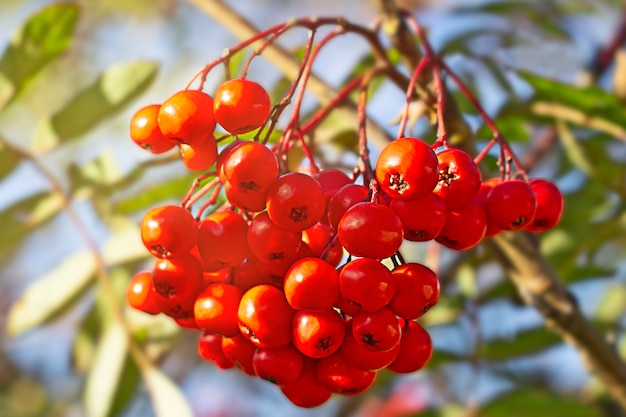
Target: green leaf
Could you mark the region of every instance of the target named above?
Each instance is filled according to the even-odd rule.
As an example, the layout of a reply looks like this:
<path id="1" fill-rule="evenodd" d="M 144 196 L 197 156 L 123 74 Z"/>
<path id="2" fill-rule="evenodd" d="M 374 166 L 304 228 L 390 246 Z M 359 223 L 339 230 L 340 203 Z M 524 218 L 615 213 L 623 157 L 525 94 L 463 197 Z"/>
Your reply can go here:
<path id="1" fill-rule="evenodd" d="M 158 369 L 147 363 L 140 367 L 142 376 L 150 394 L 156 417 L 169 417 L 173 416 L 180 417 L 193 417 L 193 413 L 189 404 L 178 387 L 166 376 Z"/>
<path id="2" fill-rule="evenodd" d="M 20 162 L 20 158 L 6 148 L 6 147 L 2 142 L 3 138 L 0 136 L 0 181 L 7 176 L 18 166 Z M 1 95 L 1 86 L 0 84 L 0 97 Z"/>
<path id="3" fill-rule="evenodd" d="M 499 397 L 494 401 L 481 408 L 480 413 L 480 417 L 525 417 L 529 416 L 538 417 L 552 417 L 556 416 L 579 417 L 600 417 L 604 414 L 600 410 L 594 406 L 581 403 L 578 399 L 563 396 L 544 390 L 528 388 L 509 392 Z"/>
<path id="4" fill-rule="evenodd" d="M 613 284 L 606 287 L 604 295 L 595 313 L 595 319 L 607 323 L 615 323 L 624 313 L 624 307 L 626 304 L 626 289 L 623 284 Z"/>
<path id="5" fill-rule="evenodd" d="M 37 128 L 34 139 L 34 149 L 39 152 L 47 152 L 62 143 L 77 138 L 86 133 L 106 118 L 116 113 L 148 87 L 155 78 L 158 68 L 158 62 L 137 60 L 112 66 L 99 76 L 95 82 L 80 92 L 61 109 L 47 119 L 42 120 Z"/>
<path id="6" fill-rule="evenodd" d="M 119 390 L 119 386 L 128 355 L 128 336 L 122 324 L 113 320 L 105 329 L 99 342 L 94 361 L 87 378 L 84 396 L 84 402 L 88 417 L 101 417 L 112 416 L 113 403 L 116 394 Z"/>
<path id="7" fill-rule="evenodd" d="M 579 122 L 588 123 L 591 118 L 601 121 L 607 121 L 623 128 L 626 127 L 626 107 L 616 95 L 603 90 L 597 86 L 578 87 L 532 74 L 523 70 L 516 73 L 534 89 L 533 102 L 556 103 L 563 106 L 556 109 L 562 113 L 566 113 L 568 109 L 578 110 L 583 116 Z"/>
<path id="8" fill-rule="evenodd" d="M 45 323 L 54 318 L 86 290 L 92 282 L 97 267 L 94 255 L 88 251 L 80 251 L 66 258 L 55 268 L 29 285 L 24 294 L 11 306 L 8 316 L 8 332 L 13 335 L 18 335 Z"/>
<path id="9" fill-rule="evenodd" d="M 16 249 L 17 244 L 33 230 L 50 220 L 61 211 L 63 204 L 62 198 L 58 195 L 45 192 L 41 192 L 14 203 L 0 213 L 0 224 L 2 224 L 2 234 L 3 238 L 0 241 L 0 253 L 4 253 Z"/>
<path id="10" fill-rule="evenodd" d="M 78 5 L 66 3 L 50 5 L 41 9 L 27 20 L 23 26 L 14 36 L 0 59 L 0 110 L 20 91 L 24 88 L 31 79 L 55 58 L 66 50 L 71 43 L 79 11 Z"/>
<path id="11" fill-rule="evenodd" d="M 511 339 L 495 339 L 484 342 L 479 351 L 481 357 L 488 360 L 500 361 L 507 360 L 521 356 L 537 353 L 562 342 L 561 338 L 555 333 L 550 331 L 543 327 L 540 327 L 518 332 Z"/>
<path id="12" fill-rule="evenodd" d="M 168 180 L 148 187 L 144 187 L 139 193 L 135 193 L 126 197 L 118 199 L 115 203 L 116 212 L 120 214 L 130 214 L 147 208 L 161 201 L 173 199 L 176 200 L 181 200 L 198 174 L 186 174 L 181 177 Z"/>

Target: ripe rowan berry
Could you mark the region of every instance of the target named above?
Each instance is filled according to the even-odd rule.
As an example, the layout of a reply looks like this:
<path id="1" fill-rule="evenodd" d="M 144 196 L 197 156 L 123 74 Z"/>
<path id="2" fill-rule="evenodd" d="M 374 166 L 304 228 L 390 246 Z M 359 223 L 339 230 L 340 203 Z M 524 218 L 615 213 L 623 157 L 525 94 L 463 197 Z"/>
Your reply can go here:
<path id="1" fill-rule="evenodd" d="M 213 100 L 211 96 L 199 90 L 183 90 L 176 93 L 163 102 L 159 110 L 158 117 L 158 124 L 162 133 L 171 140 L 177 143 L 183 143 L 195 145 L 207 140 L 213 135 L 216 124 L 213 112 Z"/>
<path id="2" fill-rule="evenodd" d="M 165 136 L 161 131 L 158 124 L 158 115 L 161 104 L 151 104 L 143 107 L 136 111 L 130 122 L 130 134 L 131 138 L 136 144 L 154 154 L 160 154 L 168 151 L 174 147 L 176 143 Z"/>
<path id="3" fill-rule="evenodd" d="M 259 84 L 253 81 L 242 78 L 227 80 L 219 86 L 216 91 L 214 96 L 213 109 L 216 121 L 228 132 L 234 134 L 241 134 L 249 132 L 258 128 L 264 124 L 270 115 L 271 107 L 270 97 L 264 88 Z"/>

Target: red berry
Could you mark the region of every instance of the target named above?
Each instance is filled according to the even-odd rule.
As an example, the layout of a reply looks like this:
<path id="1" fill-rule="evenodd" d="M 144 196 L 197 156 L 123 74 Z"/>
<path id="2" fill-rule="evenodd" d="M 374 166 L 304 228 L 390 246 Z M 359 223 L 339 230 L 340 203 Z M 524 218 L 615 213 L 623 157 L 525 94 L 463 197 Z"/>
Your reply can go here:
<path id="1" fill-rule="evenodd" d="M 403 328 L 403 332 L 400 344 L 400 350 L 397 357 L 388 367 L 389 370 L 398 373 L 409 373 L 414 372 L 424 367 L 431 357 L 433 352 L 433 348 L 432 341 L 427 331 L 420 325 L 416 322 L 412 321 L 407 321 Z"/>
<path id="2" fill-rule="evenodd" d="M 238 315 L 240 330 L 244 337 L 257 347 L 266 348 L 278 348 L 286 345 L 291 341 L 292 323 L 294 311 L 288 304 L 282 291 L 272 285 L 258 285 L 245 292 L 239 304 Z"/>
<path id="3" fill-rule="evenodd" d="M 240 265 L 247 256 L 249 252 L 247 241 L 248 224 L 241 215 L 233 211 L 228 210 L 214 212 L 199 222 L 198 231 L 197 246 L 202 258 L 205 270 L 215 271 L 227 267 L 234 267 Z"/>
<path id="4" fill-rule="evenodd" d="M 323 312 L 317 312 L 305 310 L 299 310 L 295 315 L 293 319 L 293 342 L 297 349 L 305 355 L 311 358 L 319 358 L 329 356 L 340 348 L 345 336 L 345 325 L 340 315 L 335 310 L 331 309 Z"/>
<path id="5" fill-rule="evenodd" d="M 562 215 L 564 202 L 563 196 L 558 188 L 553 182 L 539 178 L 534 178 L 529 183 L 537 199 L 537 208 L 535 216 L 532 222 L 526 226 L 526 230 L 530 232 L 542 232 L 553 228 L 559 221 Z"/>
<path id="6" fill-rule="evenodd" d="M 399 343 L 402 332 L 401 328 L 395 315 L 387 308 L 383 308 L 375 312 L 365 312 L 357 316 L 352 318 L 351 332 L 355 339 L 364 349 L 374 351 L 388 351 L 392 349 Z"/>
<path id="7" fill-rule="evenodd" d="M 156 292 L 163 297 L 170 298 L 180 297 L 185 300 L 193 301 L 197 295 L 203 288 L 204 281 L 201 264 L 193 255 L 187 253 L 178 257 L 169 259 L 157 259 L 152 274 L 153 281 Z"/>
<path id="8" fill-rule="evenodd" d="M 493 187 L 501 182 L 501 178 L 491 178 L 482 183 L 476 196 L 476 199 L 479 203 L 486 210 L 487 197 L 491 191 Z M 485 237 L 491 237 L 499 233 L 502 229 L 497 226 L 487 217 L 487 228 L 485 233 Z"/>
<path id="9" fill-rule="evenodd" d="M 373 385 L 376 378 L 376 372 L 360 370 L 351 366 L 339 351 L 330 356 L 320 359 L 317 365 L 317 373 L 318 383 L 333 392 L 346 395 L 354 395 L 363 392 Z"/>
<path id="10" fill-rule="evenodd" d="M 523 229 L 531 223 L 536 213 L 537 205 L 537 201 L 533 190 L 529 184 L 520 180 L 511 180 L 502 182 L 494 186 L 488 195 L 485 207 L 489 220 L 501 229 L 515 231 Z"/>
<path id="11" fill-rule="evenodd" d="M 328 220 L 329 225 L 335 230 L 337 230 L 341 218 L 347 209 L 360 202 L 366 201 L 369 194 L 369 189 L 361 185 L 353 184 L 347 184 L 339 189 L 330 199 L 327 212 Z"/>
<path id="12" fill-rule="evenodd" d="M 411 241 L 427 241 L 436 238 L 443 228 L 446 220 L 447 213 L 447 209 L 442 199 L 432 192 L 420 198 L 408 201 L 393 199 L 388 206 L 398 215 L 402 223 L 404 232 L 404 239 Z"/>
<path id="13" fill-rule="evenodd" d="M 256 351 L 257 347 L 250 342 L 240 334 L 230 338 L 222 337 L 222 351 L 225 357 L 233 362 L 241 370 L 248 375 L 252 376 L 256 376 L 253 365 L 253 356 Z"/>
<path id="14" fill-rule="evenodd" d="M 394 140 L 383 148 L 376 163 L 376 178 L 383 192 L 393 198 L 408 200 L 418 198 L 427 194 L 434 189 L 439 179 L 439 175 L 437 156 L 430 146 L 420 139 L 406 137 Z"/>
<path id="15" fill-rule="evenodd" d="M 403 240 L 403 227 L 400 219 L 393 210 L 386 206 L 369 202 L 362 202 L 356 204 L 348 209 L 341 218 L 338 228 L 338 237 L 343 247 L 354 256 L 381 259 L 389 257 L 397 252 Z"/>
<path id="16" fill-rule="evenodd" d="M 126 298 L 127 302 L 131 307 L 149 314 L 155 315 L 161 313 L 156 303 L 156 294 L 152 278 L 152 271 L 146 270 L 135 274 L 129 282 L 127 287 Z"/>
<path id="17" fill-rule="evenodd" d="M 290 172 L 279 177 L 269 187 L 266 199 L 267 212 L 272 221 L 281 227 L 290 231 L 298 232 L 306 229 L 317 223 L 322 217 L 326 205 L 323 191 L 320 184 L 312 177 L 302 173 Z"/>
<path id="18" fill-rule="evenodd" d="M 304 364 L 303 370 L 300 376 L 294 381 L 281 386 L 281 391 L 291 402 L 297 406 L 305 408 L 311 408 L 319 406 L 328 401 L 332 395 L 331 391 L 321 385 L 318 381 L 316 367 L 318 362 L 306 357 Z"/>
<path id="19" fill-rule="evenodd" d="M 341 296 L 347 301 L 360 307 L 365 311 L 370 312 L 376 311 L 386 306 L 393 297 L 396 287 L 395 283 L 388 268 L 375 259 L 361 258 L 348 262 L 341 270 L 339 277 L 339 284 L 341 292 Z"/>
<path id="20" fill-rule="evenodd" d="M 205 140 L 193 144 L 179 143 L 179 149 L 181 158 L 186 168 L 190 170 L 199 171 L 207 170 L 215 163 L 217 156 L 217 145 L 214 137 L 212 135 Z"/>
<path id="21" fill-rule="evenodd" d="M 258 348 L 254 354 L 252 359 L 254 370 L 257 376 L 278 385 L 282 385 L 293 382 L 300 376 L 304 367 L 305 357 L 292 344 L 282 347 L 271 349 Z"/>
<path id="22" fill-rule="evenodd" d="M 376 371 L 386 367 L 395 360 L 400 350 L 400 343 L 390 350 L 384 352 L 365 349 L 354 337 L 351 332 L 347 332 L 340 351 L 347 363 L 351 366 L 364 371 Z"/>
<path id="23" fill-rule="evenodd" d="M 214 96 L 213 109 L 216 121 L 228 132 L 234 134 L 242 134 L 256 129 L 263 125 L 270 115 L 271 107 L 270 97 L 264 88 L 258 83 L 242 78 L 228 80 L 221 84 L 217 89 Z"/>
<path id="24" fill-rule="evenodd" d="M 199 90 L 183 90 L 176 93 L 162 103 L 158 116 L 158 123 L 162 133 L 172 141 L 194 145 L 209 139 L 213 135 L 216 124 L 213 112 L 213 100 L 211 96 Z"/>
<path id="25" fill-rule="evenodd" d="M 450 148 L 442 151 L 437 154 L 439 166 L 439 180 L 433 192 L 441 198 L 448 209 L 457 209 L 469 204 L 479 190 L 481 183 L 481 174 L 479 168 L 472 158 L 465 152 L 459 149 Z"/>
<path id="26" fill-rule="evenodd" d="M 313 256 L 320 257 L 324 252 L 326 253 L 323 259 L 335 267 L 339 265 L 343 257 L 343 248 L 336 237 L 335 233 L 329 225 L 321 223 L 318 223 L 302 232 L 302 239 L 308 246 L 311 249 Z"/>
<path id="27" fill-rule="evenodd" d="M 323 311 L 331 309 L 339 297 L 339 279 L 338 274 L 334 267 L 327 262 L 319 258 L 311 257 L 296 260 L 287 273 L 284 280 L 284 289 L 286 298 L 292 308 L 297 309 L 303 309 L 315 311 Z"/>
<path id="28" fill-rule="evenodd" d="M 229 369 L 235 366 L 234 361 L 224 355 L 222 348 L 222 341 L 223 337 L 220 335 L 208 332 L 205 329 L 201 334 L 198 341 L 198 352 L 200 357 L 215 364 L 219 369 Z"/>
<path id="29" fill-rule="evenodd" d="M 161 105 L 157 104 L 152 104 L 139 109 L 133 116 L 130 122 L 130 134 L 131 138 L 136 144 L 154 154 L 161 154 L 173 148 L 176 143 L 170 140 L 162 134 L 158 124 L 158 115 Z"/>
<path id="30" fill-rule="evenodd" d="M 226 337 L 232 337 L 239 334 L 238 314 L 239 304 L 244 292 L 240 288 L 229 284 L 218 283 L 210 285 L 198 295 L 195 301 L 194 308 L 194 314 L 196 325 L 210 333 L 216 333 Z"/>
<path id="31" fill-rule="evenodd" d="M 302 242 L 302 233 L 285 230 L 274 223 L 266 212 L 261 212 L 254 217 L 249 226 L 247 234 L 247 241 L 251 252 L 260 262 L 270 264 L 280 264 L 289 263 L 295 259 Z"/>
<path id="32" fill-rule="evenodd" d="M 435 240 L 447 247 L 456 250 L 466 250 L 478 245 L 485 235 L 487 224 L 487 218 L 484 207 L 475 199 L 468 205 L 456 210 L 449 210 L 447 215 L 446 222 L 443 229 Z"/>
<path id="33" fill-rule="evenodd" d="M 186 253 L 195 246 L 198 234 L 197 223 L 189 211 L 179 206 L 169 205 L 154 208 L 148 211 L 144 216 L 141 222 L 141 237 L 144 244 L 151 254 L 160 258 L 171 258 Z"/>
<path id="34" fill-rule="evenodd" d="M 423 265 L 416 263 L 407 263 L 395 267 L 391 272 L 391 276 L 394 280 L 396 285 L 396 290 L 394 296 L 391 300 L 388 307 L 395 315 L 407 319 L 414 319 L 421 316 L 438 302 L 440 293 L 440 285 L 436 275 L 431 269 Z"/>

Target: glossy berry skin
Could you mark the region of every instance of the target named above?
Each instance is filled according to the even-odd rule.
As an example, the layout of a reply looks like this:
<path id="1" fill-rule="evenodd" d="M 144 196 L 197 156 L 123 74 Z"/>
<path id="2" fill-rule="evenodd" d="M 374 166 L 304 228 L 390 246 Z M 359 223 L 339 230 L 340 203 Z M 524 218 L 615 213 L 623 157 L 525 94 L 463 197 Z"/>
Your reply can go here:
<path id="1" fill-rule="evenodd" d="M 329 225 L 322 223 L 318 223 L 302 232 L 302 241 L 311 249 L 313 256 L 319 257 L 325 253 L 323 259 L 335 267 L 339 265 L 343 257 L 343 248 L 340 244 L 333 229 Z"/>
<path id="2" fill-rule="evenodd" d="M 347 209 L 358 203 L 366 201 L 369 194 L 369 189 L 364 186 L 356 184 L 347 184 L 339 189 L 330 199 L 327 212 L 328 220 L 329 225 L 336 231 L 338 228 L 339 222 Z"/>
<path id="3" fill-rule="evenodd" d="M 344 265 L 339 275 L 339 284 L 342 297 L 351 303 L 361 307 L 364 311 L 371 312 L 377 311 L 387 305 L 394 295 L 396 287 L 395 283 L 388 268 L 375 259 L 363 258 L 359 258 L 351 261 Z"/>
<path id="4" fill-rule="evenodd" d="M 476 199 L 479 203 L 481 205 L 486 209 L 487 198 L 493 187 L 501 182 L 501 178 L 490 178 L 482 183 L 476 196 Z M 497 226 L 487 217 L 487 228 L 485 233 L 485 237 L 491 237 L 497 234 L 503 230 Z"/>
<path id="5" fill-rule="evenodd" d="M 370 371 L 363 371 L 351 366 L 339 351 L 330 356 L 319 360 L 317 366 L 317 379 L 320 384 L 334 393 L 346 395 L 354 395 L 363 392 L 373 385 L 376 378 L 376 372 Z"/>
<path id="6" fill-rule="evenodd" d="M 130 135 L 132 140 L 140 147 L 154 154 L 160 154 L 168 151 L 174 147 L 176 143 L 170 140 L 162 134 L 158 124 L 158 115 L 161 105 L 159 104 L 153 104 L 141 108 L 135 112 L 130 122 Z"/>
<path id="7" fill-rule="evenodd" d="M 261 263 L 276 264 L 280 264 L 294 260 L 302 243 L 302 232 L 294 232 L 283 229 L 274 223 L 266 212 L 261 212 L 254 217 L 249 226 L 247 234 L 247 241 L 251 252 Z"/>
<path id="8" fill-rule="evenodd" d="M 254 345 L 247 339 L 240 334 L 230 338 L 222 337 L 222 351 L 225 357 L 233 362 L 237 368 L 241 370 L 246 374 L 252 376 L 256 376 L 253 365 L 253 356 L 256 351 L 257 347 Z"/>
<path id="9" fill-rule="evenodd" d="M 396 373 L 410 373 L 422 369 L 428 362 L 432 356 L 433 350 L 432 341 L 429 334 L 419 323 L 412 321 L 404 322 L 402 337 L 400 343 L 400 351 L 397 357 L 387 368 Z"/>
<path id="10" fill-rule="evenodd" d="M 241 215 L 233 211 L 227 210 L 214 212 L 199 222 L 198 229 L 197 247 L 202 259 L 205 270 L 212 271 L 216 271 L 226 267 L 235 267 L 241 264 L 248 254 L 249 250 L 247 243 L 247 239 L 248 225 Z"/>
<path id="11" fill-rule="evenodd" d="M 187 253 L 171 259 L 157 259 L 152 273 L 152 277 L 156 292 L 162 296 L 168 298 L 180 298 L 193 302 L 198 293 L 202 290 L 204 282 L 201 264 L 193 255 Z"/>
<path id="12" fill-rule="evenodd" d="M 238 311 L 240 301 L 244 293 L 240 288 L 233 285 L 220 283 L 210 285 L 199 294 L 196 299 L 194 305 L 194 314 L 196 325 L 200 328 L 205 329 L 207 332 L 216 333 L 226 337 L 232 337 L 239 334 Z"/>
<path id="13" fill-rule="evenodd" d="M 171 140 L 177 143 L 186 143 L 192 145 L 198 144 L 206 140 L 213 135 L 216 124 L 213 112 L 213 100 L 211 96 L 199 90 L 183 90 L 176 93 L 163 102 L 159 110 L 158 119 L 158 123 L 162 133 Z"/>
<path id="14" fill-rule="evenodd" d="M 224 370 L 233 368 L 235 365 L 234 361 L 224 355 L 222 348 L 222 336 L 218 334 L 207 332 L 206 330 L 201 332 L 198 342 L 198 353 L 201 358 L 211 362 L 219 368 Z"/>
<path id="15" fill-rule="evenodd" d="M 323 190 L 320 184 L 311 176 L 296 172 L 290 172 L 279 177 L 269 187 L 266 199 L 266 207 L 269 216 L 275 224 L 289 231 L 298 232 L 305 230 L 320 221 L 324 213 L 326 204 Z"/>
<path id="16" fill-rule="evenodd" d="M 291 402 L 299 407 L 306 408 L 312 408 L 320 406 L 329 400 L 332 396 L 332 392 L 319 384 L 317 376 L 317 361 L 306 357 L 301 375 L 294 381 L 281 386 L 281 391 Z"/>
<path id="17" fill-rule="evenodd" d="M 303 309 L 315 311 L 325 311 L 331 309 L 339 297 L 339 277 L 337 272 L 333 266 L 327 262 L 319 258 L 313 257 L 305 257 L 294 262 L 294 263 L 285 275 L 284 284 L 284 290 L 287 301 L 291 307 L 298 310 Z"/>
<path id="18" fill-rule="evenodd" d="M 198 234 L 196 221 L 189 211 L 179 206 L 169 205 L 154 208 L 148 211 L 142 219 L 140 226 L 142 242 L 153 256 L 166 259 L 175 257 L 184 254 L 193 248 L 196 244 Z"/>
<path id="19" fill-rule="evenodd" d="M 445 223 L 448 211 L 442 199 L 434 193 L 430 193 L 421 198 L 407 201 L 403 200 L 392 199 L 389 206 L 398 216 L 402 222 L 404 233 L 404 239 L 411 241 L 428 241 L 436 238 L 442 230 Z"/>
<path id="20" fill-rule="evenodd" d="M 438 302 L 440 294 L 440 286 L 439 281 L 436 275 L 430 268 L 418 263 L 407 263 L 395 267 L 391 272 L 391 277 L 395 281 L 396 289 L 394 296 L 391 300 L 388 307 L 394 314 L 400 317 L 411 320 L 420 317 Z"/>
<path id="21" fill-rule="evenodd" d="M 295 347 L 303 354 L 311 358 L 320 358 L 329 356 L 338 350 L 343 342 L 345 335 L 346 327 L 340 315 L 335 310 L 331 309 L 323 312 L 317 312 L 305 310 L 300 310 L 293 316 L 293 332 L 292 337 Z"/>
<path id="22" fill-rule="evenodd" d="M 346 361 L 350 366 L 363 371 L 375 371 L 383 369 L 393 362 L 398 355 L 400 350 L 400 342 L 393 348 L 385 352 L 379 351 L 374 351 L 366 349 L 355 339 L 351 332 L 347 332 L 340 351 Z"/>
<path id="23" fill-rule="evenodd" d="M 437 156 L 428 144 L 417 138 L 404 137 L 394 140 L 383 148 L 377 161 L 375 171 L 376 179 L 384 193 L 393 198 L 404 200 L 409 200 L 421 197 L 432 191 L 439 180 L 439 172 Z"/>
<path id="24" fill-rule="evenodd" d="M 271 107 L 270 97 L 264 88 L 259 84 L 253 81 L 241 78 L 227 80 L 219 86 L 214 95 L 213 111 L 217 122 L 228 132 L 232 134 L 241 134 L 249 132 L 262 126 L 270 115 Z"/>
<path id="25" fill-rule="evenodd" d="M 537 201 L 533 190 L 529 184 L 520 180 L 504 181 L 494 186 L 488 195 L 485 207 L 489 220 L 501 229 L 514 231 L 521 230 L 531 223 L 535 216 L 537 207 Z"/>
<path id="26" fill-rule="evenodd" d="M 192 145 L 184 143 L 178 145 L 181 158 L 186 168 L 193 171 L 203 171 L 209 169 L 215 163 L 218 152 L 217 145 L 214 136 L 210 135 L 206 140 L 200 141 Z"/>
<path id="27" fill-rule="evenodd" d="M 339 169 L 327 168 L 313 174 L 313 178 L 315 178 L 322 187 L 325 199 L 325 210 L 320 221 L 325 224 L 328 224 L 328 209 L 331 199 L 340 188 L 348 184 L 352 184 L 352 181 L 349 176 Z"/>
<path id="28" fill-rule="evenodd" d="M 242 335 L 257 347 L 266 348 L 277 348 L 287 345 L 291 341 L 292 321 L 295 311 L 290 307 L 281 290 L 271 285 L 258 285 L 245 292 L 240 302 L 238 312 L 239 325 Z"/>
<path id="29" fill-rule="evenodd" d="M 535 194 L 537 201 L 537 209 L 533 221 L 527 225 L 525 230 L 535 233 L 549 230 L 557 225 L 562 215 L 564 203 L 563 195 L 555 184 L 549 180 L 538 178 L 530 180 L 529 184 Z"/>
<path id="30" fill-rule="evenodd" d="M 354 256 L 381 259 L 389 257 L 397 252 L 403 240 L 403 226 L 400 219 L 393 210 L 386 206 L 369 202 L 360 202 L 346 210 L 339 223 L 338 232 L 339 241 L 348 252 Z"/>
<path id="31" fill-rule="evenodd" d="M 474 161 L 467 153 L 459 149 L 451 148 L 442 151 L 437 154 L 439 169 L 439 180 L 433 192 L 441 198 L 448 209 L 457 209 L 469 204 L 479 190 L 481 183 L 481 174 L 477 164 Z"/>
<path id="32" fill-rule="evenodd" d="M 283 347 L 272 349 L 257 348 L 252 359 L 254 370 L 257 376 L 263 379 L 278 385 L 282 385 L 293 382 L 298 379 L 302 372 L 304 367 L 305 357 L 291 343 Z"/>
<path id="33" fill-rule="evenodd" d="M 160 311 L 156 302 L 156 294 L 152 278 L 152 271 L 144 270 L 135 274 L 129 282 L 127 287 L 126 298 L 128 304 L 135 309 L 139 310 L 152 315 L 160 314 Z"/>
<path id="34" fill-rule="evenodd" d="M 225 185 L 225 191 L 230 202 L 237 206 L 248 210 L 257 212 L 265 209 L 267 193 L 270 186 L 277 177 L 279 168 L 276 156 L 269 148 L 258 142 L 243 142 L 232 148 L 224 158 L 221 168 L 222 173 L 221 178 Z"/>
<path id="35" fill-rule="evenodd" d="M 364 349 L 374 351 L 382 352 L 391 350 L 399 343 L 402 332 L 401 328 L 395 315 L 387 308 L 383 308 L 375 312 L 364 312 L 364 313 L 352 318 L 351 332 L 355 339 Z"/>
<path id="36" fill-rule="evenodd" d="M 487 226 L 487 217 L 484 207 L 475 199 L 467 205 L 457 210 L 449 210 L 447 215 L 446 222 L 443 229 L 435 240 L 448 248 L 461 251 L 470 249 L 479 244 L 485 235 Z"/>

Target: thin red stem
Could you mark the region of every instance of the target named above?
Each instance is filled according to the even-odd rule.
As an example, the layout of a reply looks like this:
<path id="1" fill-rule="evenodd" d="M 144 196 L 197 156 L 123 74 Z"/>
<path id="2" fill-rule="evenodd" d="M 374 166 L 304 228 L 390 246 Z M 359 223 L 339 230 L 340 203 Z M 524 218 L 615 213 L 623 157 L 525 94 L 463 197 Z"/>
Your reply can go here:
<path id="1" fill-rule="evenodd" d="M 193 180 L 192 184 L 190 188 L 185 196 L 181 202 L 181 207 L 187 207 L 188 203 L 197 189 L 198 189 L 201 183 L 207 179 L 216 175 L 216 172 L 210 172 L 203 174 Z"/>
<path id="2" fill-rule="evenodd" d="M 418 78 L 422 72 L 429 61 L 429 58 L 423 57 L 413 72 L 408 86 L 406 92 L 406 98 L 404 110 L 403 110 L 399 128 L 397 133 L 396 138 L 397 139 L 405 135 L 405 131 L 409 113 L 410 105 L 413 96 L 416 83 Z"/>

